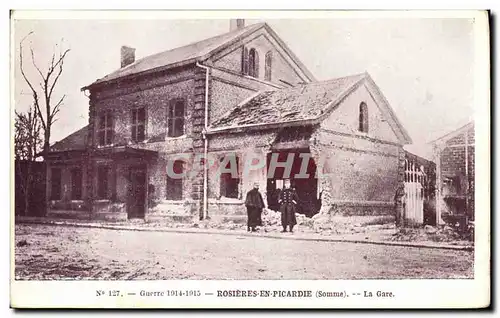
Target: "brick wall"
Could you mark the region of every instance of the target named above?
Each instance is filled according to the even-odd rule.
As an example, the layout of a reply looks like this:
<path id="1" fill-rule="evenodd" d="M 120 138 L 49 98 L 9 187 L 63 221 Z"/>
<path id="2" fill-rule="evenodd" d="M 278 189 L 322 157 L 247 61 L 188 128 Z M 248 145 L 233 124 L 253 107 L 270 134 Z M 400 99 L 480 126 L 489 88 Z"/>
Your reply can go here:
<path id="1" fill-rule="evenodd" d="M 392 204 L 396 188 L 399 181 L 399 165 L 398 146 L 385 144 L 382 151 L 376 142 L 370 142 L 361 146 L 354 143 L 358 141 L 352 140 L 354 144 L 346 148 L 342 144 L 353 138 L 345 137 L 340 137 L 324 131 L 320 131 L 313 138 L 317 140 L 311 147 L 311 152 L 318 166 L 323 168 L 323 177 L 319 180 L 320 188 L 324 190 L 322 199 L 326 210 L 329 204 L 344 205 L 350 202 L 350 214 L 356 213 L 352 207 L 358 205 L 360 209 L 358 213 L 368 213 L 365 207 L 369 205 L 377 208 L 384 206 L 383 210 L 386 211 L 387 204 Z M 344 142 L 337 142 L 343 138 Z"/>
<path id="2" fill-rule="evenodd" d="M 212 79 L 211 88 L 210 113 L 211 113 L 209 121 L 211 123 L 216 120 L 239 104 L 240 103 L 260 91 L 273 90 L 279 87 L 263 81 L 259 81 L 247 76 L 243 77 L 238 73 L 231 73 L 218 69 L 212 69 L 211 72 Z"/>
<path id="3" fill-rule="evenodd" d="M 465 174 L 465 151 L 465 132 L 447 141 L 440 154 L 441 172 L 442 176 L 447 177 L 452 177 L 461 174 Z M 474 129 L 472 128 L 467 131 L 468 139 L 468 172 L 470 175 L 474 175 Z"/>
<path id="4" fill-rule="evenodd" d="M 385 114 L 372 97 L 365 85 L 362 85 L 348 96 L 335 110 L 329 118 L 325 120 L 324 126 L 336 131 L 354 134 L 365 135 L 372 138 L 398 143 L 397 137 L 387 118 L 388 114 Z M 368 134 L 363 134 L 358 131 L 359 125 L 359 107 L 362 102 L 366 103 L 368 110 L 369 125 L 368 130 Z"/>
<path id="5" fill-rule="evenodd" d="M 114 145 L 125 145 L 132 143 L 131 136 L 131 117 L 130 115 L 131 109 L 143 107 L 146 108 L 147 125 L 146 140 L 153 140 L 164 141 L 166 138 L 166 121 L 169 102 L 174 99 L 183 99 L 186 104 L 186 114 L 185 129 L 186 135 L 191 136 L 193 128 L 191 119 L 194 111 L 194 79 L 187 79 L 177 82 L 172 82 L 168 85 L 152 87 L 141 91 L 128 93 L 110 98 L 100 99 L 95 102 L 95 110 L 98 115 L 102 111 L 108 110 L 112 111 L 114 118 Z M 95 137 L 93 143 L 97 142 Z M 93 129 L 97 129 L 96 125 Z"/>
<path id="6" fill-rule="evenodd" d="M 294 64 L 283 50 L 279 46 L 277 42 L 264 30 L 260 30 L 248 38 L 242 40 L 240 44 L 249 50 L 253 48 L 258 52 L 259 62 L 259 66 L 258 79 L 265 80 L 265 56 L 267 52 L 272 52 L 272 73 L 271 82 L 279 85 L 283 85 L 282 80 L 292 84 L 309 81 L 301 75 L 295 69 Z M 235 49 L 231 49 L 225 50 L 214 57 L 213 64 L 216 67 L 226 69 L 233 72 L 241 73 L 242 51 L 242 46 Z"/>
<path id="7" fill-rule="evenodd" d="M 404 152 L 392 127 L 387 120 L 387 115 L 372 97 L 367 88 L 362 85 L 345 98 L 325 121 L 312 137 L 311 151 L 315 160 L 325 167 L 327 176 L 319 180 L 321 189 L 325 189 L 322 199 L 323 206 L 322 211 L 344 215 L 382 215 L 395 213 L 394 197 L 398 184 L 403 182 L 404 158 Z M 369 126 L 368 133 L 359 132 L 359 106 L 362 101 L 368 105 Z"/>
<path id="8" fill-rule="evenodd" d="M 459 197 L 466 197 L 468 201 L 469 215 L 474 216 L 474 200 L 475 180 L 474 176 L 475 172 L 475 148 L 474 144 L 475 138 L 473 125 L 466 133 L 464 132 L 448 140 L 440 150 L 438 159 L 440 164 L 441 182 L 441 194 L 442 198 L 458 196 Z M 444 212 L 461 213 L 460 211 L 456 211 L 456 207 L 449 201 L 438 202 L 442 208 Z M 466 156 L 466 145 L 465 140 L 467 134 L 467 159 Z"/>
<path id="9" fill-rule="evenodd" d="M 222 81 L 214 78 L 212 88 L 211 122 L 212 122 L 218 119 L 227 112 L 231 110 L 241 102 L 247 98 L 255 94 L 256 92 L 250 89 L 236 86 L 228 82 Z"/>

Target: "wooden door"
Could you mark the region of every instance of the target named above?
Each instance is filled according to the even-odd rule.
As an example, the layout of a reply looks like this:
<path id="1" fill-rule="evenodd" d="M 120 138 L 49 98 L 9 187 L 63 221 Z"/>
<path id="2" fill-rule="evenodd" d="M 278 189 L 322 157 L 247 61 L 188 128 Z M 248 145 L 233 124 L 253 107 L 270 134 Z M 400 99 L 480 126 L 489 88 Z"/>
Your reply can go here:
<path id="1" fill-rule="evenodd" d="M 147 170 L 145 166 L 135 166 L 130 168 L 129 173 L 128 201 L 128 218 L 144 218 L 145 214 L 146 207 L 147 189 Z"/>

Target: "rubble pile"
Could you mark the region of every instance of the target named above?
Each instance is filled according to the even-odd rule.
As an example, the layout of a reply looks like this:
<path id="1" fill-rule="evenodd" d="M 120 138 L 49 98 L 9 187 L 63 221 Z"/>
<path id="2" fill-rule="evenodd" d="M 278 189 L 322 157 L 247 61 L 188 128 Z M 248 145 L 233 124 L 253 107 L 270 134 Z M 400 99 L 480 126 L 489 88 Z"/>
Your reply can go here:
<path id="1" fill-rule="evenodd" d="M 396 241 L 422 241 L 445 242 L 452 242 L 459 245 L 462 243 L 467 244 L 472 243 L 451 227 L 447 226 L 441 227 L 437 227 L 426 225 L 425 227 L 413 228 L 402 228 L 394 234 L 391 240 Z"/>
<path id="2" fill-rule="evenodd" d="M 265 209 L 262 215 L 262 218 L 263 226 L 271 226 L 280 225 L 281 227 L 281 213 L 278 211 L 271 210 L 269 209 Z M 305 216 L 305 215 L 296 213 L 298 214 L 296 214 L 297 225 L 302 226 L 312 226 L 312 219 Z"/>
<path id="3" fill-rule="evenodd" d="M 262 220 L 263 226 L 270 226 L 281 225 L 281 213 L 278 211 L 276 211 L 268 209 L 264 209 L 264 210 L 262 214 Z"/>

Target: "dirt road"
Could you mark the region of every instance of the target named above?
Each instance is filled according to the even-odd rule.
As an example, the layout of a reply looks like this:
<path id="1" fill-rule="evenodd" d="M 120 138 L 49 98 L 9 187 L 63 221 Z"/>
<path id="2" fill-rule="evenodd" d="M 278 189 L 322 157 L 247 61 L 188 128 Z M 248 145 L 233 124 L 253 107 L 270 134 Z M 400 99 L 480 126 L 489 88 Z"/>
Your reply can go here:
<path id="1" fill-rule="evenodd" d="M 473 278 L 473 252 L 363 244 L 302 241 L 252 237 L 200 234 L 124 231 L 43 225 L 21 225 L 15 226 L 15 273 L 17 279 L 114 279 L 119 280 L 136 279 L 316 279 L 437 278 Z"/>

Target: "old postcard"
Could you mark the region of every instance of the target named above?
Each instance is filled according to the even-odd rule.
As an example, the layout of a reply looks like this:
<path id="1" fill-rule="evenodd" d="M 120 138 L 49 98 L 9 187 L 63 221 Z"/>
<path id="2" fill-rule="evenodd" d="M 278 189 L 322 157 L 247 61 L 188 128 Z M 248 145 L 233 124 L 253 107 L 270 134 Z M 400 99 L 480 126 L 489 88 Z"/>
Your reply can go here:
<path id="1" fill-rule="evenodd" d="M 490 93 L 488 12 L 476 11 L 196 11 L 11 11 L 12 177 L 11 307 L 18 308 L 482 308 L 490 305 L 490 225 L 489 162 Z"/>

